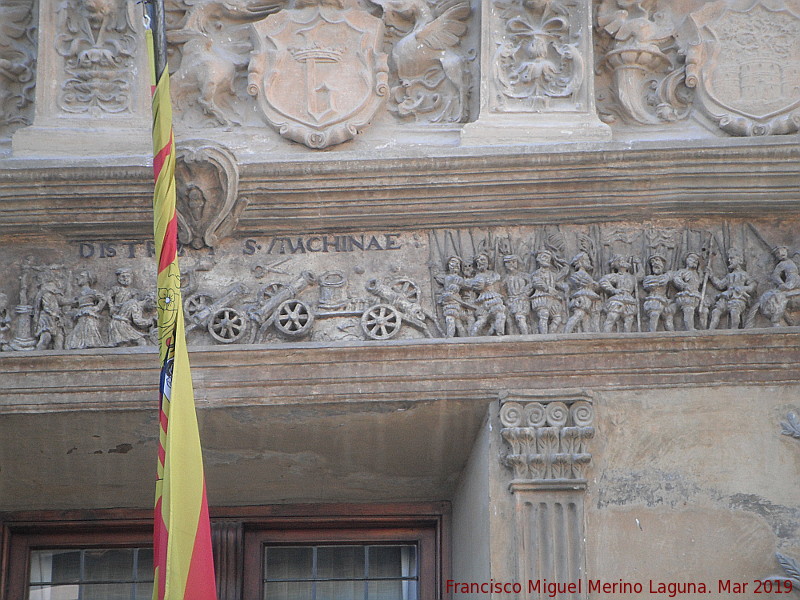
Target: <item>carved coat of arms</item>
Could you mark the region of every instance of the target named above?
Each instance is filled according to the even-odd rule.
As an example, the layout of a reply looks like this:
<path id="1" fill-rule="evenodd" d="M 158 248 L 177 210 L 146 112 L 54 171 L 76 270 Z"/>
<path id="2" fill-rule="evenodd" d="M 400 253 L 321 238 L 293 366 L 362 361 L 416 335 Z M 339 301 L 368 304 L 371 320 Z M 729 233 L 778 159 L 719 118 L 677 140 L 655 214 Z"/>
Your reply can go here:
<path id="1" fill-rule="evenodd" d="M 800 129 L 800 16 L 791 10 L 780 0 L 756 0 L 748 3 L 729 1 L 713 2 L 691 15 L 699 41 L 688 49 L 686 85 L 697 89 L 699 102 L 704 112 L 724 130 L 733 135 L 762 135 L 795 133 Z"/>
<path id="2" fill-rule="evenodd" d="M 388 92 L 388 72 L 387 55 L 383 52 L 384 22 L 346 0 L 295 0 L 292 7 L 253 24 L 257 37 L 256 48 L 249 66 L 248 91 L 257 98 L 259 106 L 268 120 L 283 136 L 312 148 L 323 148 L 350 140 L 369 122 L 386 99 Z"/>

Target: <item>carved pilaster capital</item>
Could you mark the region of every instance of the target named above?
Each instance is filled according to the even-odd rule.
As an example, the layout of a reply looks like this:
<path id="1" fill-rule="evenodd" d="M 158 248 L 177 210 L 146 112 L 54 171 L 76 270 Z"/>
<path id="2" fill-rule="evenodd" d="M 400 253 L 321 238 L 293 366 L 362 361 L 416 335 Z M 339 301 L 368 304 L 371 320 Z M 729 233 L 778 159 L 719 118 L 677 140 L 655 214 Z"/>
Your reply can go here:
<path id="1" fill-rule="evenodd" d="M 526 399 L 510 398 L 501 403 L 500 417 L 502 425 L 501 434 L 511 448 L 503 458 L 504 463 L 515 472 L 511 486 L 512 491 L 534 487 L 552 489 L 573 489 L 586 487 L 585 471 L 592 458 L 588 448 L 588 442 L 594 435 L 594 409 L 590 398 L 580 395 L 566 397 L 542 398 L 532 402 Z"/>

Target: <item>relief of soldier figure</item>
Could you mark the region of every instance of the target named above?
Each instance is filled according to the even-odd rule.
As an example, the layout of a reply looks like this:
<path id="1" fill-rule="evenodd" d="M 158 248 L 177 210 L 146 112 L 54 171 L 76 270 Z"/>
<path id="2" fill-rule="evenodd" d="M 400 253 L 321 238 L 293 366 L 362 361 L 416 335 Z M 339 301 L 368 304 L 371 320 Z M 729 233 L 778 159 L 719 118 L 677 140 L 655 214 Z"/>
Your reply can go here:
<path id="1" fill-rule="evenodd" d="M 571 229 L 552 226 L 496 235 L 489 231 L 429 231 L 428 264 L 414 265 L 402 257 L 392 268 L 325 268 L 326 255 L 315 255 L 315 262 L 289 256 L 244 270 L 221 269 L 212 257 L 185 264 L 183 294 L 186 328 L 190 344 L 258 344 L 298 341 L 334 342 L 347 340 L 384 341 L 399 338 L 466 338 L 486 336 L 514 336 L 672 333 L 800 325 L 800 267 L 795 260 L 800 251 L 787 244 L 776 243 L 751 224 L 708 229 L 633 227 L 624 228 L 576 227 Z M 17 286 L 0 289 L 0 349 L 7 351 L 36 350 L 76 350 L 153 345 L 155 322 L 154 296 L 141 287 L 145 276 L 128 265 L 99 271 L 95 262 L 79 268 L 29 258 L 21 263 Z"/>

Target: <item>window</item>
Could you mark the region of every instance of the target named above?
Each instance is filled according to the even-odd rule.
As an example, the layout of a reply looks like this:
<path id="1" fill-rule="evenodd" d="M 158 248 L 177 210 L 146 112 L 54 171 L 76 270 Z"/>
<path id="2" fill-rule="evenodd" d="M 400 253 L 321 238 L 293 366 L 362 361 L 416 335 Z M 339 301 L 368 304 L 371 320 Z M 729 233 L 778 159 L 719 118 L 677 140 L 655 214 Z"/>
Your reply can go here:
<path id="1" fill-rule="evenodd" d="M 153 586 L 153 553 L 151 548 L 103 548 L 77 549 L 54 549 L 32 550 L 30 556 L 28 600 L 151 600 Z"/>
<path id="2" fill-rule="evenodd" d="M 58 513 L 25 513 L 2 515 L 8 519 L 3 525 L 3 536 L 8 542 L 8 560 L 5 566 L 5 597 L 9 600 L 151 600 L 153 585 L 152 522 L 149 511 L 127 511 L 122 519 L 116 511 L 73 513 L 66 512 Z"/>
<path id="3" fill-rule="evenodd" d="M 447 574 L 448 563 L 443 544 L 448 507 L 442 504 L 369 506 L 349 505 L 309 507 L 290 508 L 282 515 L 274 513 L 266 518 L 244 521 L 244 580 L 243 599 L 252 600 L 440 600 L 442 576 Z M 414 515 L 409 509 L 420 511 Z"/>
<path id="4" fill-rule="evenodd" d="M 346 600 L 419 600 L 418 590 L 417 545 L 411 544 L 385 545 L 350 544 L 344 545 L 264 546 L 264 597 L 268 600 L 320 600 L 331 598 Z"/>

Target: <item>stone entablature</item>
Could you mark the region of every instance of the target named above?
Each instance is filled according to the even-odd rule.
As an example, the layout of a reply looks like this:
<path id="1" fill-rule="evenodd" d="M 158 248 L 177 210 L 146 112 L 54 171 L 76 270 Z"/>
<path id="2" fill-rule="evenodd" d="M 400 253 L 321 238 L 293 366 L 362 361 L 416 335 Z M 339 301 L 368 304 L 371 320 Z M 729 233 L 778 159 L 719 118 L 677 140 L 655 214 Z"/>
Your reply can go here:
<path id="1" fill-rule="evenodd" d="M 402 231 L 392 230 L 281 235 L 233 235 L 223 240 L 186 245 L 182 250 L 183 294 L 189 340 L 192 345 L 409 339 L 522 335 L 673 332 L 796 326 L 800 317 L 800 272 L 796 260 L 800 243 L 788 225 L 747 221 L 677 221 Z M 78 349 L 152 344 L 156 296 L 152 281 L 153 243 L 146 239 L 95 240 L 87 237 L 45 248 L 21 244 L 6 250 L 22 266 L 1 290 L 2 348 L 13 351 Z M 211 200 L 215 194 L 225 195 L 216 184 L 196 207 L 187 199 L 184 210 L 197 222 L 224 223 L 225 205 Z"/>
<path id="2" fill-rule="evenodd" d="M 334 147 L 369 131 L 355 146 L 364 150 L 406 143 L 484 145 L 496 143 L 535 144 L 542 142 L 694 138 L 782 135 L 798 132 L 800 40 L 800 14 L 789 0 L 729 0 L 704 4 L 685 0 L 597 0 L 530 2 L 503 0 L 402 0 L 294 0 L 283 3 L 199 1 L 167 3 L 176 126 L 179 139 L 201 135 L 220 141 L 230 137 L 269 155 Z M 138 11 L 121 2 L 71 3 L 40 2 L 38 18 L 33 3 L 15 0 L 6 7 L 0 35 L 0 133 L 6 140 L 21 125 L 31 125 L 34 70 L 38 79 L 33 127 L 15 135 L 14 152 L 27 156 L 76 153 L 66 137 L 52 138 L 61 129 L 82 130 L 93 119 L 81 153 L 100 155 L 123 150 L 109 141 L 145 124 L 149 91 L 144 70 L 142 28 Z M 132 144 L 129 153 L 141 153 L 144 144 Z"/>

